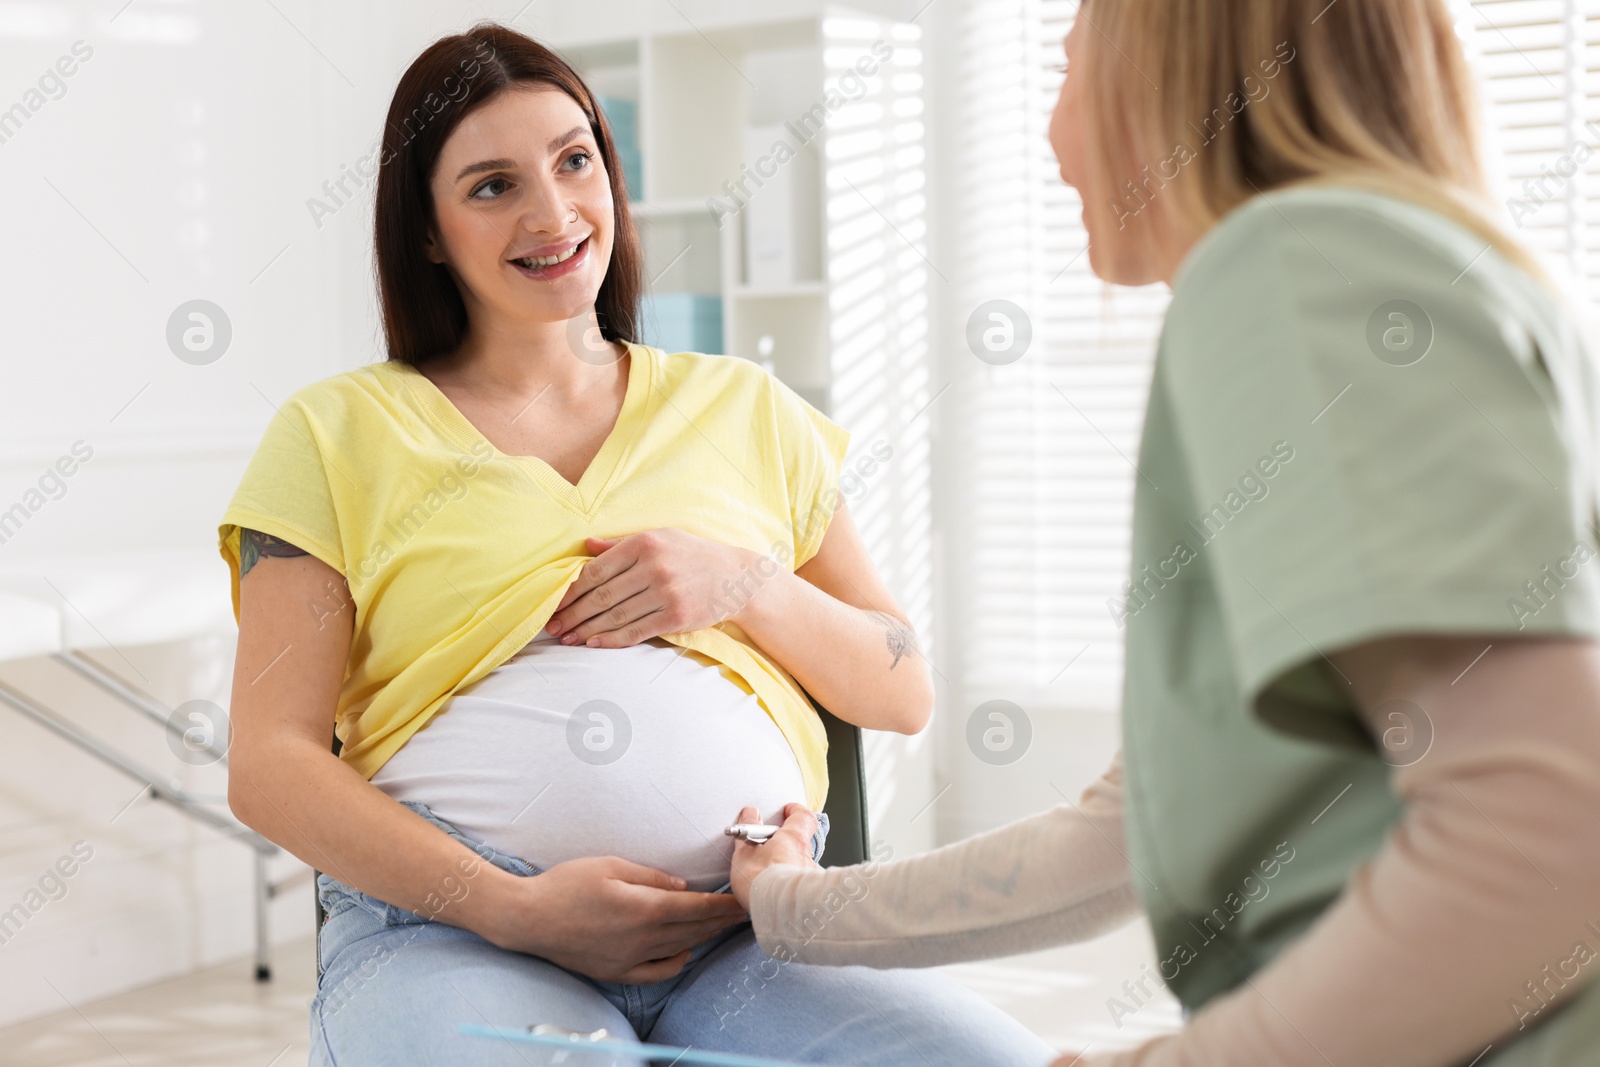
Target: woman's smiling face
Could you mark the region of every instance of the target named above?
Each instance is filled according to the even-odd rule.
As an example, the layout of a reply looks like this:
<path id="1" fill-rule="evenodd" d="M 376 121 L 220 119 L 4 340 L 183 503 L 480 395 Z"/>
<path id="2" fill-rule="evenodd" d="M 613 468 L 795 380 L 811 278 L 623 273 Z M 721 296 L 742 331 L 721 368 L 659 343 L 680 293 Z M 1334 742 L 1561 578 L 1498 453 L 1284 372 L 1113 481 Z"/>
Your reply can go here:
<path id="1" fill-rule="evenodd" d="M 562 90 L 543 84 L 504 92 L 463 119 L 445 142 L 431 180 L 435 225 L 427 249 L 429 258 L 450 268 L 472 317 L 481 314 L 512 324 L 566 321 L 588 313 L 593 307 L 611 258 L 615 215 L 610 183 L 590 124 L 579 104 Z"/>

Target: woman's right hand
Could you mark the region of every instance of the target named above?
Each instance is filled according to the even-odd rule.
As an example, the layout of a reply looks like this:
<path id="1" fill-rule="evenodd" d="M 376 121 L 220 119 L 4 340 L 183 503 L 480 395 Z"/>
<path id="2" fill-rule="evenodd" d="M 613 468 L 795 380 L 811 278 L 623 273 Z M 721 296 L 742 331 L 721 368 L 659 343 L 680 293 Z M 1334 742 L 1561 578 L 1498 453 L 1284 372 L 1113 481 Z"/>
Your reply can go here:
<path id="1" fill-rule="evenodd" d="M 769 867 L 777 865 L 817 867 L 811 855 L 811 841 L 818 828 L 818 818 L 801 803 L 788 803 L 783 810 L 783 822 L 778 832 L 761 845 L 742 840 L 736 842 L 731 871 L 731 887 L 733 895 L 747 911 L 750 906 L 750 889 L 757 876 Z M 756 808 L 746 806 L 739 813 L 735 821 L 743 823 L 758 822 L 760 817 Z"/>
<path id="2" fill-rule="evenodd" d="M 690 949 L 747 918 L 742 906 L 729 894 L 690 892 L 680 878 L 615 857 L 592 857 L 558 863 L 537 876 L 519 877 L 504 885 L 508 898 L 493 910 L 497 918 L 493 929 L 479 932 L 499 947 L 541 957 L 566 969 L 597 980 L 637 984 L 655 983 L 678 974 L 690 959 Z"/>

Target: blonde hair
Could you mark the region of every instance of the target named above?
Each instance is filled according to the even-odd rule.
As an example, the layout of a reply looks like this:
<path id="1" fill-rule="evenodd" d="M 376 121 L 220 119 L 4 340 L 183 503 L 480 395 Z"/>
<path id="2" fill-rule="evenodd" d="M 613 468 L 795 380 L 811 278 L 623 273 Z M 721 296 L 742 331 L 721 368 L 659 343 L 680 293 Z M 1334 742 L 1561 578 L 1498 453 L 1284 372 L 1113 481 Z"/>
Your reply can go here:
<path id="1" fill-rule="evenodd" d="M 1477 88 L 1443 0 L 1210 0 L 1086 0 L 1078 17 L 1091 20 L 1083 60 L 1071 75 L 1085 79 L 1087 169 L 1086 209 L 1108 214 L 1121 230 L 1148 205 L 1171 199 L 1131 235 L 1135 243 L 1155 241 L 1159 224 L 1202 232 L 1238 205 L 1262 192 L 1304 182 L 1353 185 L 1417 202 L 1446 214 L 1542 281 L 1551 281 L 1532 254 L 1499 224 L 1484 173 Z"/>

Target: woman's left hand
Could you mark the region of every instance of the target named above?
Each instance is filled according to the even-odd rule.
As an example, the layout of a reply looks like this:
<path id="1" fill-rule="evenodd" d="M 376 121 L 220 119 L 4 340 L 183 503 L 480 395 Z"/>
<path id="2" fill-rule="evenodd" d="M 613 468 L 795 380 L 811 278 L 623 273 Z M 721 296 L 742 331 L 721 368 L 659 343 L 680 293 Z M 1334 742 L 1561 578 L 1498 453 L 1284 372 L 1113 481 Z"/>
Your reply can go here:
<path id="1" fill-rule="evenodd" d="M 585 545 L 595 554 L 572 583 L 545 629 L 560 636 L 562 644 L 612 648 L 631 646 L 662 634 L 681 633 L 711 626 L 739 615 L 764 580 L 756 567 L 757 553 L 702 538 L 675 528 L 659 528 L 612 539 L 588 538 Z"/>

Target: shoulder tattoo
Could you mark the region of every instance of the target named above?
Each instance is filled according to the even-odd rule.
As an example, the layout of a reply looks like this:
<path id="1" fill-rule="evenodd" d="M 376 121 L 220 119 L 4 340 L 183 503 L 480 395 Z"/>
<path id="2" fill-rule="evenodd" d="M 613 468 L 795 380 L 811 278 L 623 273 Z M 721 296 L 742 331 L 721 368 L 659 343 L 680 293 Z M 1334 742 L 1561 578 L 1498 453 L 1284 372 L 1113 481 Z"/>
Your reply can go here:
<path id="1" fill-rule="evenodd" d="M 292 557 L 310 555 L 306 551 L 284 540 L 252 529 L 245 528 L 241 531 L 240 542 L 240 571 L 241 579 L 263 557 Z"/>

